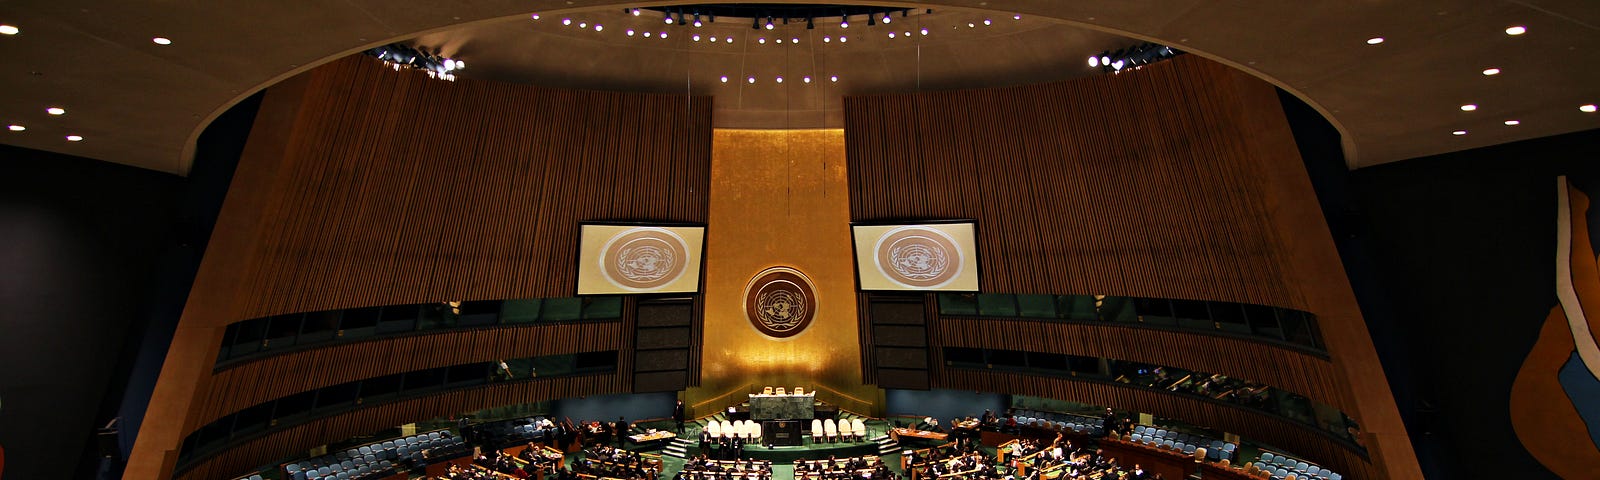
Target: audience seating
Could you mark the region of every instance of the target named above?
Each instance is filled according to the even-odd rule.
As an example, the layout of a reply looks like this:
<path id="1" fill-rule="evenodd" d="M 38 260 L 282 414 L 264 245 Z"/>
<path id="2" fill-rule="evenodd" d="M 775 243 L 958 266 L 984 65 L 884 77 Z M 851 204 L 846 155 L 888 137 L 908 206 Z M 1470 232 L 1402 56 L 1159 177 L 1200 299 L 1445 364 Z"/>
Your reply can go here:
<path id="1" fill-rule="evenodd" d="M 1291 474 L 1302 480 L 1342 480 L 1342 475 L 1307 461 L 1279 453 L 1263 451 L 1257 463 L 1261 469 L 1270 473 L 1271 479 L 1282 480 Z"/>
<path id="2" fill-rule="evenodd" d="M 1190 455 L 1203 446 L 1206 450 L 1206 457 L 1213 461 L 1219 461 L 1225 459 L 1231 460 L 1237 448 L 1236 444 L 1198 435 L 1194 435 L 1166 430 L 1151 426 L 1137 425 L 1129 437 L 1130 441 L 1157 447 L 1175 449 Z"/>
<path id="3" fill-rule="evenodd" d="M 422 451 L 432 449 L 432 458 L 448 458 L 463 453 L 468 446 L 457 436 L 437 431 L 357 447 L 311 459 L 285 464 L 283 470 L 288 480 L 358 480 L 387 477 L 394 474 L 400 462 L 408 460 L 415 462 L 423 461 Z"/>
<path id="4" fill-rule="evenodd" d="M 1103 427 L 1103 419 L 1091 416 L 1054 412 L 1049 412 L 1019 409 L 1013 411 L 1018 425 L 1022 427 L 1038 428 L 1059 431 L 1071 431 L 1090 436 L 1101 436 L 1105 434 Z"/>

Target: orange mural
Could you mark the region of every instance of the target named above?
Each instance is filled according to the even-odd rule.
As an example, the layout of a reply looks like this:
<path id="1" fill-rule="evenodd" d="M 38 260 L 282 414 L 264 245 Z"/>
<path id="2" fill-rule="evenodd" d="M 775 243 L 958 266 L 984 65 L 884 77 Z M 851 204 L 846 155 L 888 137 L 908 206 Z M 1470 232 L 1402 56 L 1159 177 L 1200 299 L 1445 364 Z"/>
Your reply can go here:
<path id="1" fill-rule="evenodd" d="M 1594 334 L 1600 328 L 1600 277 L 1600 270 L 1590 238 L 1587 219 L 1589 200 L 1584 193 L 1570 186 L 1563 176 L 1557 184 L 1561 193 L 1558 219 L 1557 294 L 1560 302 L 1545 320 L 1536 343 L 1519 370 L 1511 391 L 1510 412 L 1513 427 L 1520 442 L 1545 467 L 1564 478 L 1577 479 L 1600 478 L 1600 452 L 1591 428 L 1600 424 L 1595 412 L 1600 406 L 1595 390 L 1600 384 L 1593 370 L 1600 367 Z"/>

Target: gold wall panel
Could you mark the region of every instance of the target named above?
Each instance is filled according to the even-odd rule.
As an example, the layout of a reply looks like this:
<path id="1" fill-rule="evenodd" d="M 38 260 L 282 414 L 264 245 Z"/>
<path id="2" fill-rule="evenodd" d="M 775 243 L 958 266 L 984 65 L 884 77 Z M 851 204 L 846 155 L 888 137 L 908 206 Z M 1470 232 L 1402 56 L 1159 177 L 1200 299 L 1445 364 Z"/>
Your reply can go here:
<path id="1" fill-rule="evenodd" d="M 849 225 L 850 216 L 843 130 L 716 130 L 713 135 L 710 195 L 704 278 L 704 343 L 700 386 L 685 393 L 697 416 L 742 401 L 749 388 L 767 385 L 816 389 L 820 399 L 859 413 L 873 413 L 881 395 L 876 388 L 862 384 L 853 257 Z M 773 266 L 789 266 L 804 273 L 815 285 L 818 305 L 815 319 L 803 332 L 785 339 L 772 338 L 758 331 L 747 318 L 742 304 L 745 287 L 754 276 Z"/>

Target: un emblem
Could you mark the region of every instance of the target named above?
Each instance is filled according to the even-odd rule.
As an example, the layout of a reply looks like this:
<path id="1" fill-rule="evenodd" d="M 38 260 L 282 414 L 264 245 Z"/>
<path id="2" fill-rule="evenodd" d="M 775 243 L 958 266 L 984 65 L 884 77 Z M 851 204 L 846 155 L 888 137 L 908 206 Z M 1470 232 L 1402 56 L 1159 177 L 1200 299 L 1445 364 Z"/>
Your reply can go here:
<path id="1" fill-rule="evenodd" d="M 670 230 L 652 227 L 641 227 L 624 231 L 610 238 L 604 246 L 599 260 L 602 274 L 611 284 L 630 290 L 650 290 L 663 287 L 678 279 L 687 269 L 688 248 L 685 241 Z"/>
<path id="2" fill-rule="evenodd" d="M 755 276 L 747 286 L 744 298 L 744 305 L 747 316 L 756 329 L 769 336 L 777 338 L 787 338 L 798 334 L 810 324 L 817 308 L 815 290 L 808 278 L 797 270 L 787 267 L 772 267 Z"/>
<path id="3" fill-rule="evenodd" d="M 909 288 L 937 288 L 950 282 L 961 274 L 962 262 L 961 253 L 954 239 L 942 231 L 920 226 L 906 226 L 891 230 L 879 239 L 874 250 L 877 269 L 890 281 Z"/>

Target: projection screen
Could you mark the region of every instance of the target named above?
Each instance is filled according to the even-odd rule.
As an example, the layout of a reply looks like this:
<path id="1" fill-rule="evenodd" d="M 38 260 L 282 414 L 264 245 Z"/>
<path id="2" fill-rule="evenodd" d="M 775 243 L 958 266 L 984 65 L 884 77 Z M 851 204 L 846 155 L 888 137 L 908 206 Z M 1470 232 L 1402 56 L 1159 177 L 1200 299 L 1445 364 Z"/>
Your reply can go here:
<path id="1" fill-rule="evenodd" d="M 668 293 L 690 293 L 699 291 L 702 251 L 705 228 L 700 226 L 665 226 L 585 224 L 581 226 L 581 238 L 577 294 L 582 295 Z"/>
<path id="2" fill-rule="evenodd" d="M 976 252 L 974 223 L 969 222 L 884 225 L 852 225 L 858 279 L 861 290 L 940 291 L 975 291 L 979 289 L 978 262 Z"/>

